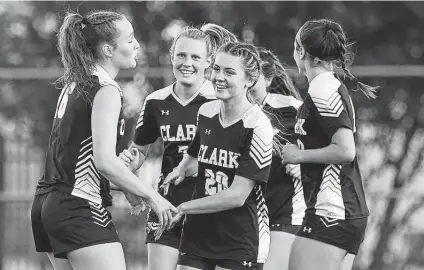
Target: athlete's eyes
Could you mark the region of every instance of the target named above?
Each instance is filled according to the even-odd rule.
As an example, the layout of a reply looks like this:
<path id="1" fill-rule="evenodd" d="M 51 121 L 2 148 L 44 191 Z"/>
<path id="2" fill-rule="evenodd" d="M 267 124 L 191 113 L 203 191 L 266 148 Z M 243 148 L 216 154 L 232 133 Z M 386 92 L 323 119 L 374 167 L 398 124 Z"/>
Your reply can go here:
<path id="1" fill-rule="evenodd" d="M 195 55 L 192 57 L 194 60 L 199 60 L 201 58 L 199 56 Z"/>
<path id="2" fill-rule="evenodd" d="M 214 71 L 219 71 L 220 70 L 218 66 L 214 65 L 213 68 Z"/>
<path id="3" fill-rule="evenodd" d="M 183 53 L 177 53 L 177 57 L 182 58 L 184 58 L 186 55 Z"/>
<path id="4" fill-rule="evenodd" d="M 225 73 L 227 75 L 232 76 L 230 75 L 235 75 L 235 72 L 228 70 L 226 70 Z"/>

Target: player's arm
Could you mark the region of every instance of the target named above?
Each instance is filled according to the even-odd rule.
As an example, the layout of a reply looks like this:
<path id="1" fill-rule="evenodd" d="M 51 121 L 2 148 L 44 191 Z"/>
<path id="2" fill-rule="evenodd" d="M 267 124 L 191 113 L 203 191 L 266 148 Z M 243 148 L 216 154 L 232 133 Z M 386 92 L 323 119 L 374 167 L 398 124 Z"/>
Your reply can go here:
<path id="1" fill-rule="evenodd" d="M 214 195 L 194 200 L 189 201 L 181 204 L 178 208 L 181 214 L 199 214 L 214 213 L 223 211 L 243 206 L 246 200 L 252 191 L 255 185 L 255 181 L 241 176 L 236 175 L 232 184 L 229 188 L 222 191 Z"/>
<path id="2" fill-rule="evenodd" d="M 139 180 L 125 165 L 123 161 L 118 158 L 116 154 L 117 130 L 117 125 L 121 108 L 121 98 L 119 93 L 115 87 L 111 86 L 103 86 L 96 94 L 94 98 L 92 112 L 92 117 L 91 121 L 92 125 L 93 148 L 94 160 L 96 167 L 103 176 L 117 186 L 136 195 L 146 199 L 151 203 L 154 209 L 158 214 L 161 225 L 168 224 L 171 217 L 169 210 L 173 211 L 177 210 L 153 189 L 151 185 Z"/>
<path id="3" fill-rule="evenodd" d="M 164 143 L 162 139 L 158 138 L 156 142 L 152 144 L 142 165 L 138 171 L 137 170 L 137 175 L 142 179 L 147 182 L 151 185 L 157 190 L 158 181 L 160 177 L 162 160 L 164 152 Z"/>
<path id="4" fill-rule="evenodd" d="M 323 132 L 325 132 L 330 140 L 330 144 L 322 148 L 302 150 L 293 145 L 289 145 L 283 148 L 283 161 L 287 163 L 317 163 L 332 164 L 349 163 L 353 161 L 356 155 L 356 149 L 353 130 L 355 130 L 354 108 L 348 96 L 349 101 L 344 102 L 340 94 L 337 94 L 332 104 L 326 106 L 329 108 L 324 107 L 324 113 L 321 108 L 320 116 L 318 117 L 319 125 Z M 332 107 L 336 106 L 341 110 L 338 115 L 334 114 Z M 321 103 L 319 106 L 323 107 Z"/>
<path id="5" fill-rule="evenodd" d="M 302 150 L 297 147 L 298 146 L 292 145 L 285 146 L 283 152 L 284 152 L 283 156 L 284 162 L 297 164 L 298 163 L 317 163 L 332 164 L 349 163 L 353 161 L 356 155 L 356 148 L 355 144 L 354 137 L 352 130 L 347 128 L 339 128 L 331 138 L 331 143 L 327 146 L 322 148 Z"/>
<path id="6" fill-rule="evenodd" d="M 168 188 L 171 183 L 177 185 L 182 182 L 185 178 L 187 176 L 191 176 L 197 173 L 198 169 L 198 163 L 197 158 L 196 158 L 191 155 L 187 153 L 185 153 L 183 158 L 182 160 L 177 167 L 175 167 L 173 171 L 167 175 L 161 187 L 165 189 L 164 194 L 166 195 L 168 192 Z"/>
<path id="7" fill-rule="evenodd" d="M 178 208 L 180 213 L 191 214 L 199 214 L 219 212 L 243 206 L 246 200 L 257 182 L 267 182 L 272 160 L 272 142 L 273 138 L 272 127 L 269 121 L 263 120 L 262 124 L 255 128 L 251 140 L 247 142 L 244 150 L 238 160 L 239 165 L 236 171 L 233 182 L 230 187 L 213 195 L 183 203 Z"/>
<path id="8" fill-rule="evenodd" d="M 127 154 L 120 157 L 127 158 L 125 161 L 128 164 L 130 160 L 131 162 L 130 166 L 133 171 L 137 171 L 142 165 L 148 155 L 153 159 L 163 155 L 164 148 L 162 140 L 156 140 L 161 137 L 158 125 L 156 121 L 153 105 L 150 98 L 146 97 L 144 101 L 141 113 L 137 122 L 135 133 L 134 141 L 131 146 L 130 150 L 134 148 L 138 150 L 140 158 L 134 161 L 130 158 L 134 155 L 129 154 L 129 150 L 123 150 Z"/>

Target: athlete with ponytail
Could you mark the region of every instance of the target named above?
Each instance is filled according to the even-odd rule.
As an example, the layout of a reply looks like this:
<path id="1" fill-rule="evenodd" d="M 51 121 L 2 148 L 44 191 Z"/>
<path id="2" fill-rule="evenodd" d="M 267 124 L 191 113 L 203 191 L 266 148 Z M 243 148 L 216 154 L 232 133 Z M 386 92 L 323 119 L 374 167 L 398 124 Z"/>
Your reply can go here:
<path id="1" fill-rule="evenodd" d="M 360 171 L 358 166 L 355 143 L 356 129 L 355 112 L 348 88 L 335 74 L 335 67 L 341 67 L 346 78 L 353 83 L 352 90 L 359 90 L 372 99 L 376 97 L 376 87 L 369 86 L 361 82 L 349 72 L 348 65 L 352 62 L 351 55 L 348 51 L 348 42 L 341 25 L 331 20 L 321 19 L 306 22 L 299 30 L 295 38 L 293 55 L 300 73 L 305 74 L 309 82 L 308 94 L 297 115 L 295 130 L 298 137 L 297 145 L 287 145 L 282 149 L 283 162 L 290 164 L 301 164 L 301 176 L 307 208 L 303 223 L 295 238 L 290 256 L 289 270 L 306 270 L 319 269 L 338 270 L 347 254 L 357 254 L 360 245 L 363 241 L 369 213 L 365 198 Z"/>
<path id="2" fill-rule="evenodd" d="M 125 120 L 122 113 L 122 106 L 125 96 L 115 79 L 120 70 L 135 68 L 139 48 L 139 44 L 135 38 L 131 23 L 121 14 L 109 11 L 95 11 L 84 17 L 75 13 L 68 13 L 58 33 L 58 46 L 64 68 L 64 75 L 57 81 L 63 88 L 59 98 L 47 151 L 44 176 L 38 184 L 31 212 L 32 229 L 37 252 L 46 252 L 55 270 L 83 270 L 87 269 L 100 270 L 125 270 L 126 266 L 122 247 L 110 213 L 106 208 L 112 204 L 109 181 L 125 191 L 129 191 L 145 199 L 159 218 L 159 226 L 168 226 L 176 209 L 150 186 L 138 179 L 117 156 L 122 150 L 117 147 L 125 132 Z"/>

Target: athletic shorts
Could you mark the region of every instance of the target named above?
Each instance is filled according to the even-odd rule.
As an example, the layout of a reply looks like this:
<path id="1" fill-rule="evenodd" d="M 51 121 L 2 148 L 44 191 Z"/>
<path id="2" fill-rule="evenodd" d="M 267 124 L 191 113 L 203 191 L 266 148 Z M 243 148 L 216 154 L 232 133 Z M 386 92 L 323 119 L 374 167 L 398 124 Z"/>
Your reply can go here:
<path id="1" fill-rule="evenodd" d="M 67 258 L 67 253 L 71 251 L 90 246 L 107 243 L 120 242 L 115 226 L 114 226 L 110 212 L 101 205 L 89 201 L 54 189 L 53 191 L 35 196 L 31 211 L 31 218 L 33 235 L 37 252 L 53 252 L 54 256 L 58 258 Z"/>
<path id="2" fill-rule="evenodd" d="M 270 231 L 284 232 L 292 234 L 296 234 L 301 227 L 300 225 L 295 225 L 280 223 L 274 223 L 270 224 Z"/>
<path id="3" fill-rule="evenodd" d="M 301 227 L 297 234 L 299 236 L 312 239 L 329 244 L 345 250 L 349 253 L 356 255 L 364 238 L 368 217 L 360 218 L 343 220 L 319 216 L 311 214 L 307 214 Z"/>
<path id="4" fill-rule="evenodd" d="M 148 215 L 146 229 L 146 244 L 150 243 L 154 243 L 163 245 L 178 249 L 180 244 L 181 237 L 184 217 L 170 230 L 165 230 L 159 239 L 155 241 L 154 233 L 159 227 L 158 218 L 155 212 L 150 209 Z M 196 177 L 187 177 L 182 183 L 176 186 L 172 185 L 171 184 L 169 193 L 164 197 L 176 207 L 182 203 L 190 200 L 193 194 Z M 159 190 L 162 195 L 164 190 Z"/>
<path id="5" fill-rule="evenodd" d="M 263 270 L 263 263 L 258 263 L 246 261 L 241 260 L 241 261 L 237 260 L 219 259 L 213 259 L 205 258 L 185 253 L 180 252 L 178 259 L 178 265 L 181 265 L 200 269 L 205 270 L 214 270 L 216 266 L 227 269 L 236 270 Z"/>
<path id="6" fill-rule="evenodd" d="M 159 244 L 171 247 L 177 249 L 179 249 L 180 241 L 181 239 L 182 227 L 178 226 L 175 226 L 169 230 L 165 230 L 162 234 L 158 240 L 155 240 L 155 233 L 158 228 L 159 228 L 159 224 L 156 219 L 152 219 L 149 214 L 149 217 L 146 226 L 146 244 L 151 243 Z"/>

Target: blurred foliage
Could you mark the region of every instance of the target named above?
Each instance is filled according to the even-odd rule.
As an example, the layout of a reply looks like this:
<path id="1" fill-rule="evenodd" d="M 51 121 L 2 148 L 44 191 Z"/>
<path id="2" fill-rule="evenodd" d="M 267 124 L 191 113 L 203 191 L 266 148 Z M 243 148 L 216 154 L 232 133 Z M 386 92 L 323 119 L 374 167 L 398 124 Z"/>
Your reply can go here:
<path id="1" fill-rule="evenodd" d="M 195 25 L 207 22 L 214 22 L 224 26 L 236 33 L 243 40 L 270 48 L 276 52 L 285 63 L 293 66 L 292 54 L 294 34 L 306 19 L 326 17 L 341 22 L 349 36 L 358 46 L 354 48 L 357 53 L 355 63 L 363 65 L 372 64 L 420 64 L 424 62 L 424 36 L 419 34 L 424 32 L 423 18 L 419 16 L 424 10 L 424 3 L 396 2 L 246 2 L 239 1 L 233 2 L 185 2 L 181 1 L 139 2 L 40 2 L 0 2 L 0 22 L 3 26 L 0 30 L 0 59 L 1 67 L 60 67 L 60 60 L 56 47 L 56 33 L 67 10 L 79 11 L 83 15 L 94 9 L 110 9 L 124 13 L 133 24 L 137 36 L 142 46 L 143 56 L 140 65 L 150 67 L 169 66 L 170 62 L 168 51 L 173 38 L 182 26 L 189 24 Z M 36 144 L 45 146 L 48 136 L 42 133 L 48 132 L 58 94 L 51 82 L 38 82 L 30 81 L 10 82 L 0 81 L 0 104 L 3 114 L 29 126 L 34 132 Z M 381 85 L 382 92 L 395 91 L 385 79 L 373 79 L 371 83 Z M 391 117 L 381 117 L 386 108 L 378 108 L 374 114 L 380 121 L 391 122 Z M 155 89 L 163 87 L 163 81 L 152 81 Z M 413 88 L 403 84 L 404 89 Z M 378 102 L 377 107 L 386 103 Z M 298 82 L 302 82 L 302 78 L 296 78 Z"/>
<path id="2" fill-rule="evenodd" d="M 67 9 L 85 14 L 94 9 L 110 9 L 124 13 L 132 23 L 143 51 L 140 65 L 147 67 L 170 66 L 168 51 L 173 38 L 182 26 L 210 22 L 217 23 L 231 30 L 245 41 L 270 48 L 279 55 L 282 61 L 293 67 L 293 40 L 296 32 L 305 20 L 325 17 L 341 22 L 351 40 L 356 42 L 353 49 L 357 53 L 355 65 L 424 65 L 424 2 L 317 2 L 244 2 L 210 1 L 186 2 L 180 1 L 138 2 L 0 2 L 0 67 L 60 67 L 60 61 L 56 46 L 56 34 Z M 356 269 L 417 269 L 424 267 L 422 256 L 423 244 L 422 228 L 417 228 L 416 220 L 422 217 L 422 197 L 416 196 L 420 191 L 418 183 L 423 176 L 423 146 L 424 109 L 423 74 L 422 78 L 366 78 L 363 82 L 380 86 L 380 97 L 376 100 L 369 100 L 359 93 L 352 93 L 358 121 L 358 150 L 366 189 L 369 193 L 369 204 L 371 214 L 367 235 L 356 263 Z M 30 133 L 36 145 L 44 147 L 47 142 L 58 93 L 51 81 L 36 80 L 8 81 L 2 80 L 0 84 L 0 114 L 16 122 Z M 142 75 L 126 86 L 141 90 L 136 101 L 152 90 Z M 155 89 L 163 87 L 164 80 L 148 79 Z M 298 86 L 305 90 L 305 78 L 295 77 Z"/>

